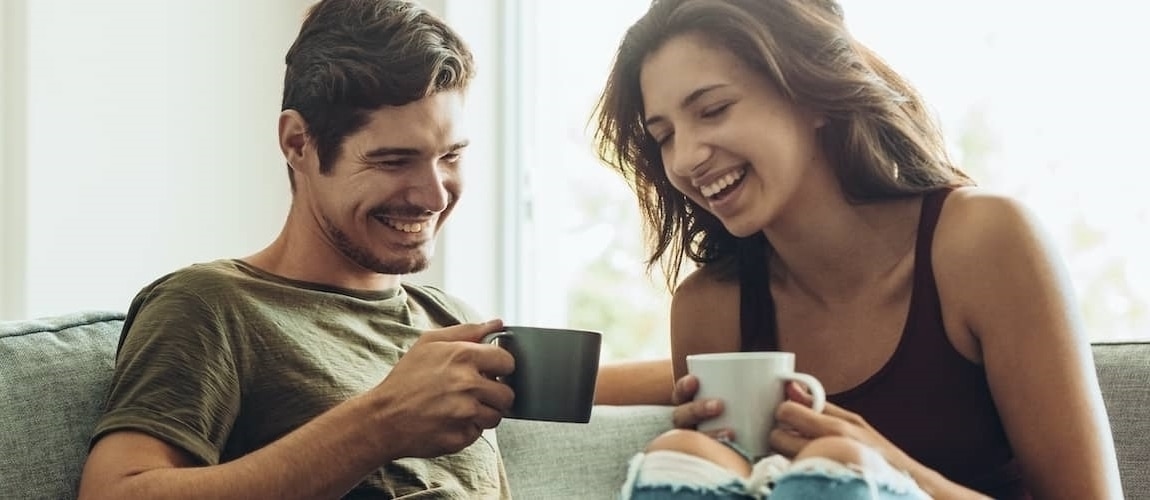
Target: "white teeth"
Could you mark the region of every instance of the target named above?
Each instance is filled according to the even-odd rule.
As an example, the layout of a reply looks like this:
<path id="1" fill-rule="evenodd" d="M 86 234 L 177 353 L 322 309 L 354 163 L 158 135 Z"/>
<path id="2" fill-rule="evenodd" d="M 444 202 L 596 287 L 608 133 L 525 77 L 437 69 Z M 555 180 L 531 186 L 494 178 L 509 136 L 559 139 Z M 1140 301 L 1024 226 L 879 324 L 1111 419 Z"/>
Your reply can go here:
<path id="1" fill-rule="evenodd" d="M 394 229 L 408 233 L 418 233 L 423 231 L 427 227 L 428 223 L 402 223 L 386 219 L 385 224 Z"/>
<path id="2" fill-rule="evenodd" d="M 746 174 L 746 169 L 739 169 L 739 170 L 731 172 L 709 184 L 701 187 L 701 193 L 708 198 L 718 193 L 724 189 L 737 182 Z"/>

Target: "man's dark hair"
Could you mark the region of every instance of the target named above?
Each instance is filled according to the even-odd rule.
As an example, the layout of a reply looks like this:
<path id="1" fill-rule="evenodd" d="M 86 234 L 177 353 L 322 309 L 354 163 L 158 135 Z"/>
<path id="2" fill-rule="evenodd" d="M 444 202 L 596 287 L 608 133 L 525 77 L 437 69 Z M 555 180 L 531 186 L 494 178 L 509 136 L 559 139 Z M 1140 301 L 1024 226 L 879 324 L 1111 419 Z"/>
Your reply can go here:
<path id="1" fill-rule="evenodd" d="M 287 53 L 282 110 L 293 109 L 300 113 L 305 121 L 310 138 L 315 141 L 321 173 L 329 172 L 339 153 L 343 140 L 366 124 L 368 114 L 384 106 L 402 106 L 444 90 L 465 90 L 475 73 L 473 56 L 459 35 L 440 19 L 417 4 L 404 0 L 322 0 L 310 8 L 297 37 Z"/>

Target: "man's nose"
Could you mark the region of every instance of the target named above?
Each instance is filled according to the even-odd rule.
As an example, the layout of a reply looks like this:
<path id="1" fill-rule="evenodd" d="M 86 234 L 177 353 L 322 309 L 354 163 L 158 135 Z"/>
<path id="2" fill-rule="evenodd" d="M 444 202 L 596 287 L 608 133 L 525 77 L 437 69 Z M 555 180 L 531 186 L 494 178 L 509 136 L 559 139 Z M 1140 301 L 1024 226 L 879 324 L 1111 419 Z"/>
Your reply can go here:
<path id="1" fill-rule="evenodd" d="M 445 172 L 437 165 L 432 165 L 422 169 L 418 177 L 407 189 L 406 200 L 409 204 L 434 213 L 442 212 L 446 209 L 450 201 L 451 195 L 448 190 L 448 184 L 453 182 L 452 174 Z"/>

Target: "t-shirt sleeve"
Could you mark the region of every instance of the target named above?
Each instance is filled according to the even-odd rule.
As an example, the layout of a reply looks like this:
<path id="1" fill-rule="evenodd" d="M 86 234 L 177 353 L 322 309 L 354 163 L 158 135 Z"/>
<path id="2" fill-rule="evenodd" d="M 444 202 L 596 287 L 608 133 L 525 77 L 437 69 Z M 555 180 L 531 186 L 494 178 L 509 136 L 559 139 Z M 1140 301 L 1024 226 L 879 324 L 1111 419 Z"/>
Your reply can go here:
<path id="1" fill-rule="evenodd" d="M 186 451 L 205 465 L 216 465 L 239 412 L 241 388 L 233 349 L 222 323 L 212 309 L 197 296 L 184 290 L 167 290 L 161 285 L 137 297 L 125 323 L 105 410 L 93 433 L 92 444 L 110 432 L 128 430 L 146 433 Z"/>

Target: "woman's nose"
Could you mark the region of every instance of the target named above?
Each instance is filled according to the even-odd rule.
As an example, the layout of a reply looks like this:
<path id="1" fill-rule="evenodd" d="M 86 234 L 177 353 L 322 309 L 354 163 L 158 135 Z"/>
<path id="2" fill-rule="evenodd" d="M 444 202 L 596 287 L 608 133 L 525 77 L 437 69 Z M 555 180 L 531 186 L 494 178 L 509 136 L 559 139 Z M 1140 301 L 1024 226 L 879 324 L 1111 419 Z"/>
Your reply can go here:
<path id="1" fill-rule="evenodd" d="M 713 149 L 708 143 L 688 134 L 678 133 L 671 147 L 671 159 L 669 165 L 676 176 L 689 177 L 710 159 L 713 154 Z"/>

